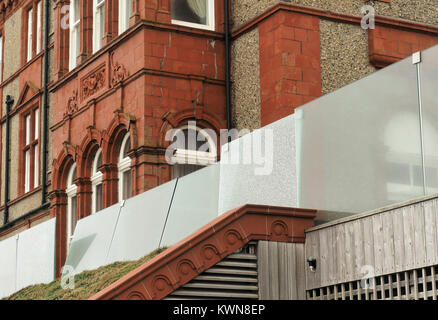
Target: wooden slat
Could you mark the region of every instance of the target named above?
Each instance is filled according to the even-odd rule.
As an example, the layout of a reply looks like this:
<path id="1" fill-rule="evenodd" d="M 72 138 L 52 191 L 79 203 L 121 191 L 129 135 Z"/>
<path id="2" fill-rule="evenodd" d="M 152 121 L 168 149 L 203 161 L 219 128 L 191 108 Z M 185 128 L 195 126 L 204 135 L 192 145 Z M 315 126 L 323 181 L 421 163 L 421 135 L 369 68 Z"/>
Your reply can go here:
<path id="1" fill-rule="evenodd" d="M 304 245 L 302 244 L 294 244 L 293 246 L 295 249 L 295 259 L 297 263 L 296 272 L 297 286 L 297 298 L 300 300 L 304 300 L 305 298 L 306 285 L 305 280 L 305 270 L 306 266 L 304 250 Z"/>
<path id="2" fill-rule="evenodd" d="M 405 265 L 404 235 L 403 216 L 403 209 L 399 209 L 394 212 L 393 216 L 394 234 L 394 253 L 395 271 L 398 272 L 402 271 Z"/>
<path id="3" fill-rule="evenodd" d="M 394 257 L 394 239 L 393 222 L 392 215 L 395 213 L 391 212 L 387 212 L 382 215 L 383 231 L 383 251 L 384 255 L 383 260 L 383 273 L 388 274 L 394 272 L 395 268 Z"/>
<path id="4" fill-rule="evenodd" d="M 351 281 L 354 277 L 354 237 L 353 232 L 354 234 L 353 225 L 350 223 L 345 225 L 345 262 L 344 260 L 345 266 L 345 281 Z"/>
<path id="5" fill-rule="evenodd" d="M 328 252 L 328 248 L 329 246 L 327 237 L 328 231 L 327 229 L 324 229 L 319 232 L 318 231 L 319 236 L 320 252 L 319 266 L 318 268 L 322 271 L 320 272 L 321 276 L 320 281 L 320 285 L 321 287 L 329 285 L 329 273 Z"/>
<path id="6" fill-rule="evenodd" d="M 404 251 L 405 263 L 404 270 L 414 267 L 414 261 L 415 257 L 414 252 L 414 242 L 413 237 L 414 233 L 413 222 L 413 213 L 412 215 L 413 209 L 412 206 L 410 206 L 403 208 L 403 217 L 404 239 Z"/>
<path id="7" fill-rule="evenodd" d="M 337 265 L 337 270 L 338 270 L 336 279 L 338 283 L 343 282 L 344 282 L 346 278 L 345 263 L 345 231 L 344 224 L 339 224 L 341 225 L 336 226 L 336 233 L 337 239 L 336 244 L 337 242 L 337 258 L 338 256 Z"/>
<path id="8" fill-rule="evenodd" d="M 437 231 L 436 220 L 436 211 L 437 209 L 433 202 L 429 202 L 424 204 L 425 223 L 425 231 L 426 253 L 427 264 L 433 264 L 437 263 L 437 252 L 438 248 L 437 241 L 437 234 L 436 229 Z"/>
<path id="9" fill-rule="evenodd" d="M 383 263 L 384 259 L 383 250 L 383 232 L 382 219 L 381 215 L 377 215 L 373 216 L 373 227 L 374 237 L 373 235 L 374 243 L 374 247 L 375 267 L 375 271 L 376 275 L 381 275 L 383 272 Z"/>
<path id="10" fill-rule="evenodd" d="M 433 266 L 431 267 L 432 289 L 432 294 L 433 300 L 437 300 L 437 293 L 436 282 L 435 267 Z"/>
<path id="11" fill-rule="evenodd" d="M 414 215 L 412 216 L 414 229 L 414 241 L 415 263 L 415 267 L 419 267 L 423 266 L 426 262 L 426 255 L 425 232 L 425 227 L 424 223 L 425 219 L 424 214 L 424 209 L 422 205 L 414 206 Z"/>
<path id="12" fill-rule="evenodd" d="M 359 279 L 363 276 L 362 273 L 362 267 L 363 269 L 365 259 L 364 254 L 364 240 L 363 242 L 364 236 L 362 222 L 361 220 L 357 220 L 353 222 L 353 232 L 354 254 L 355 267 L 354 272 L 354 278 L 351 280 L 355 279 Z"/>
<path id="13" fill-rule="evenodd" d="M 397 290 L 397 300 L 401 300 L 402 293 L 401 291 L 400 274 L 398 273 L 396 274 Z"/>

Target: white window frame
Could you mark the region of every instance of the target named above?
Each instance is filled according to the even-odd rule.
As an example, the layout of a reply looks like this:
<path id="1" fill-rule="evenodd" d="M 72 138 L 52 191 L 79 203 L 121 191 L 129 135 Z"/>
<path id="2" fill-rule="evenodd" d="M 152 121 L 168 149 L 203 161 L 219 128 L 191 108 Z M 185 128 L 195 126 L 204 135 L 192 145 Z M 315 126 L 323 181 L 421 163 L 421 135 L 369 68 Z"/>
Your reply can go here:
<path id="1" fill-rule="evenodd" d="M 92 214 L 96 213 L 97 211 L 97 207 L 96 203 L 97 197 L 96 198 L 97 192 L 97 187 L 102 184 L 102 180 L 103 174 L 98 169 L 98 161 L 100 156 L 102 156 L 102 151 L 103 150 L 99 149 L 96 154 L 93 161 L 92 168 L 92 174 L 91 178 L 92 188 Z"/>
<path id="2" fill-rule="evenodd" d="M 25 61 L 29 62 L 32 58 L 33 54 L 32 46 L 33 48 L 33 8 L 30 8 L 27 13 L 27 60 Z"/>
<path id="3" fill-rule="evenodd" d="M 34 188 L 37 188 L 39 184 L 39 144 L 37 144 L 34 148 Z M 39 115 L 39 109 L 35 109 L 34 114 L 34 130 L 35 128 L 34 136 L 34 140 L 40 139 L 39 138 L 39 120 L 40 122 Z"/>
<path id="4" fill-rule="evenodd" d="M 173 19 L 171 20 L 172 24 L 174 24 L 189 27 L 213 31 L 215 30 L 215 0 L 206 0 L 207 2 L 207 24 L 201 24 L 188 22 L 180 20 Z"/>
<path id="5" fill-rule="evenodd" d="M 191 150 L 187 149 L 175 149 L 172 159 L 174 163 L 181 164 L 193 165 L 206 166 L 213 164 L 217 162 L 217 148 L 215 143 L 213 139 L 204 129 L 197 127 L 187 125 L 178 129 L 183 130 L 189 129 L 196 130 L 197 134 L 201 134 L 209 145 L 210 152 L 199 151 Z"/>
<path id="6" fill-rule="evenodd" d="M 73 70 L 77 65 L 77 60 L 78 52 L 79 48 L 77 48 L 78 38 L 78 36 L 80 40 L 80 27 L 81 19 L 79 11 L 78 20 L 74 21 L 75 14 L 75 5 L 78 1 L 80 9 L 80 0 L 71 0 L 69 15 L 70 30 L 69 59 L 69 71 Z"/>
<path id="7" fill-rule="evenodd" d="M 69 172 L 67 180 L 67 187 L 66 191 L 67 197 L 67 248 L 69 248 L 73 237 L 74 232 L 72 224 L 72 199 L 77 196 L 77 187 L 75 183 L 74 185 L 73 178 L 73 174 L 74 172 L 77 168 L 76 164 L 73 164 L 70 169 Z"/>
<path id="8" fill-rule="evenodd" d="M 31 190 L 30 187 L 30 174 L 31 152 L 32 147 L 29 147 L 29 148 L 25 153 L 25 159 L 24 167 L 25 171 L 24 188 L 24 192 L 27 193 Z M 25 117 L 25 146 L 31 145 L 31 122 L 32 118 L 30 114 Z"/>
<path id="9" fill-rule="evenodd" d="M 37 23 L 36 46 L 36 54 L 40 53 L 41 51 L 41 44 L 42 26 L 42 1 L 39 1 L 37 4 Z"/>
<path id="10" fill-rule="evenodd" d="M 119 0 L 119 10 L 118 15 L 119 19 L 118 30 L 119 35 L 123 33 L 127 30 L 129 29 L 130 18 L 132 15 L 132 0 Z"/>
<path id="11" fill-rule="evenodd" d="M 102 40 L 104 35 L 105 21 L 105 0 L 93 0 L 93 54 L 102 48 Z M 101 21 L 101 10 L 103 10 L 103 21 Z M 103 31 L 102 33 L 102 29 L 103 27 Z"/>
<path id="12" fill-rule="evenodd" d="M 130 133 L 128 131 L 124 137 L 122 141 L 119 154 L 118 169 L 118 194 L 119 202 L 120 202 L 127 199 L 123 199 L 124 174 L 126 172 L 131 170 L 131 157 L 127 156 L 123 158 L 123 155 L 126 144 L 128 141 L 130 137 Z"/>

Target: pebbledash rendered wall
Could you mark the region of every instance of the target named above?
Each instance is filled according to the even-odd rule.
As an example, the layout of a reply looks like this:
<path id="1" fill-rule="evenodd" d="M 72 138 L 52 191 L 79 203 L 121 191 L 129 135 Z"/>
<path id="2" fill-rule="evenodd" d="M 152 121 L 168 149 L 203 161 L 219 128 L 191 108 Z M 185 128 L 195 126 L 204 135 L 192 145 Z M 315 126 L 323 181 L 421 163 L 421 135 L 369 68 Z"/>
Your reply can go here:
<path id="1" fill-rule="evenodd" d="M 364 77 L 379 69 L 404 58 L 416 51 L 422 50 L 438 43 L 437 17 L 438 13 L 438 1 L 405 0 L 373 1 L 356 0 L 346 1 L 316 0 L 265 0 L 261 1 L 244 0 L 232 2 L 233 41 L 232 46 L 232 72 L 237 71 L 232 88 L 233 96 L 233 123 L 237 128 L 262 126 L 293 112 L 295 108 L 320 96 L 329 93 Z M 364 30 L 360 24 L 363 15 L 360 11 L 364 5 L 373 5 L 376 16 L 376 27 L 372 30 Z M 275 38 L 275 54 L 268 54 L 274 50 L 264 38 Z M 259 43 L 259 52 L 255 52 L 247 46 Z M 240 82 L 241 75 L 245 75 L 245 82 Z M 254 108 L 254 104 L 260 105 L 258 109 Z M 272 30 L 265 30 L 270 25 Z M 270 71 L 276 75 L 270 76 Z"/>

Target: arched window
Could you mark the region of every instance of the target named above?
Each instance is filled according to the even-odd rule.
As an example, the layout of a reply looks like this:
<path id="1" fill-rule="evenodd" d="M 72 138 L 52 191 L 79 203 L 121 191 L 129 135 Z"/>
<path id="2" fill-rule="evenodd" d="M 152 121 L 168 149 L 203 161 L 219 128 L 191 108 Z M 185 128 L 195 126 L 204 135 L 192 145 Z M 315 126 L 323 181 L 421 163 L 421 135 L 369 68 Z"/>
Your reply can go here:
<path id="1" fill-rule="evenodd" d="M 77 187 L 74 183 L 77 177 L 77 168 L 75 163 L 70 168 L 67 180 L 67 187 L 66 192 L 68 201 L 67 202 L 67 248 L 69 248 L 74 232 L 76 226 L 77 220 Z"/>
<path id="2" fill-rule="evenodd" d="M 125 200 L 131 197 L 131 160 L 128 154 L 130 150 L 131 141 L 129 132 L 124 137 L 122 141 L 119 155 L 118 168 L 119 187 L 118 190 L 119 197 L 119 201 Z"/>
<path id="3" fill-rule="evenodd" d="M 91 178 L 92 188 L 92 214 L 102 210 L 102 173 L 98 169 L 102 164 L 102 151 L 103 150 L 99 149 L 96 154 L 93 161 L 92 166 L 92 174 Z"/>
<path id="4" fill-rule="evenodd" d="M 192 125 L 188 125 L 177 130 L 173 138 L 173 143 L 177 145 L 173 155 L 173 162 L 176 162 L 172 167 L 172 179 L 182 177 L 198 170 L 206 166 L 216 162 L 216 154 L 217 156 L 216 144 L 213 138 L 214 134 L 212 130 L 200 128 Z"/>

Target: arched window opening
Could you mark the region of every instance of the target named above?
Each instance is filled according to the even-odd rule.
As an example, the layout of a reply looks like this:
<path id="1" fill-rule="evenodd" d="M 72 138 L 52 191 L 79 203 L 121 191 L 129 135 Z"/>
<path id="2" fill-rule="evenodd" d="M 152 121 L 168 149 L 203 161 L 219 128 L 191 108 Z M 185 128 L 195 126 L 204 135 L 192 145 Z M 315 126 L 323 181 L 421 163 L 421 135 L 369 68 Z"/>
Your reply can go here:
<path id="1" fill-rule="evenodd" d="M 96 154 L 93 161 L 92 166 L 92 174 L 91 178 L 92 188 L 92 214 L 93 214 L 103 209 L 102 204 L 102 173 L 98 170 L 102 165 L 102 151 L 103 150 L 99 149 Z"/>
<path id="2" fill-rule="evenodd" d="M 118 170 L 119 186 L 118 191 L 119 197 L 119 201 L 125 200 L 131 197 L 132 192 L 131 187 L 131 160 L 128 154 L 130 150 L 131 141 L 129 132 L 124 137 L 122 141 L 119 155 Z"/>
<path id="3" fill-rule="evenodd" d="M 214 134 L 207 132 L 212 130 L 198 128 L 200 127 L 190 125 L 180 128 L 173 137 L 173 142 L 176 146 L 173 157 L 173 162 L 175 163 L 172 167 L 172 179 L 182 177 L 203 168 L 208 165 L 215 163 L 217 158 L 216 145 L 212 136 Z"/>
<path id="4" fill-rule="evenodd" d="M 67 187 L 66 192 L 68 201 L 67 202 L 67 248 L 71 247 L 70 246 L 71 242 L 73 236 L 77 221 L 77 187 L 74 182 L 77 178 L 77 168 L 75 163 L 70 168 L 67 180 Z"/>

